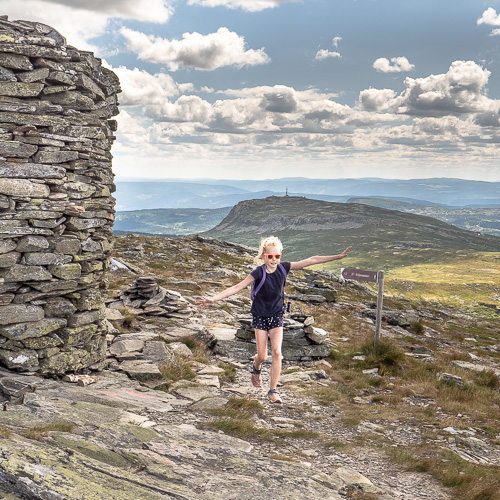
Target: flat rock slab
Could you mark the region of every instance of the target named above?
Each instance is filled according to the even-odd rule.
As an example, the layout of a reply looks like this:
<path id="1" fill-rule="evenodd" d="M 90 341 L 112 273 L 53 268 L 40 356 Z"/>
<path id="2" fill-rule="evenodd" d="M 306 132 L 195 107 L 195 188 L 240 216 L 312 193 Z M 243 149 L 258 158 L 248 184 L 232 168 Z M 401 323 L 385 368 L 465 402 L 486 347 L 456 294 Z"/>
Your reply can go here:
<path id="1" fill-rule="evenodd" d="M 204 387 L 182 387 L 175 390 L 176 394 L 192 401 L 199 401 L 206 398 L 213 397 L 219 394 L 218 390 L 214 388 Z"/>
<path id="2" fill-rule="evenodd" d="M 221 408 L 227 405 L 229 399 L 221 397 L 210 397 L 199 401 L 191 405 L 190 410 L 201 410 L 214 409 Z"/>
<path id="3" fill-rule="evenodd" d="M 222 328 L 211 328 L 207 330 L 218 340 L 226 341 L 227 340 L 235 340 L 235 335 L 237 331 L 237 329 Z"/>
<path id="4" fill-rule="evenodd" d="M 305 382 L 324 379 L 328 379 L 328 376 L 324 370 L 317 370 L 313 371 L 300 371 L 292 373 L 282 375 L 280 378 L 280 382 L 284 384 L 286 383 L 290 383 Z"/>
<path id="5" fill-rule="evenodd" d="M 358 489 L 366 493 L 378 494 L 383 493 L 381 489 L 377 487 L 368 479 L 358 472 L 350 468 L 346 467 L 341 467 L 336 470 L 337 476 L 345 482 L 347 486 L 353 486 Z"/>
<path id="6" fill-rule="evenodd" d="M 29 405 L 16 406 L 0 413 L 0 427 L 12 429 L 9 438 L 0 438 L 0 497 L 12 500 L 23 498 L 45 498 L 55 500 L 90 500 L 157 499 L 199 500 L 225 498 L 229 499 L 254 500 L 256 491 L 267 498 L 318 498 L 338 500 L 342 498 L 334 489 L 343 484 L 336 475 L 312 474 L 302 464 L 272 460 L 255 453 L 253 445 L 246 441 L 217 432 L 197 429 L 194 425 L 161 423 L 161 413 L 155 412 L 153 421 L 148 411 L 165 409 L 174 396 L 158 391 L 143 391 L 125 376 L 111 372 L 103 372 L 96 383 L 84 388 L 58 381 L 38 378 L 36 392 Z M 45 440 L 29 439 L 23 433 L 35 425 L 42 426 L 56 421 L 77 423 L 72 431 L 51 431 Z M 204 404 L 213 407 L 224 404 L 226 397 L 205 388 Z M 28 384 L 37 377 L 13 376 Z"/>
<path id="7" fill-rule="evenodd" d="M 92 392 L 95 399 L 98 400 L 111 402 L 124 407 L 132 406 L 143 409 L 146 408 L 158 411 L 170 411 L 172 408 L 167 398 L 158 397 L 155 391 L 146 393 L 137 391 L 133 389 L 125 389 L 117 389 L 97 390 Z"/>
<path id="8" fill-rule="evenodd" d="M 152 427 L 156 425 L 156 423 L 148 419 L 147 417 L 130 412 L 124 412 L 120 418 L 120 422 L 134 424 L 145 428 Z"/>
<path id="9" fill-rule="evenodd" d="M 134 379 L 139 379 L 143 380 L 148 379 L 157 378 L 161 377 L 161 373 L 157 365 L 152 362 L 143 360 L 130 360 L 122 362 L 119 366 L 119 369 Z"/>
<path id="10" fill-rule="evenodd" d="M 220 383 L 219 379 L 217 375 L 199 375 L 195 380 L 196 383 L 207 386 L 212 387 L 220 388 Z"/>
<path id="11" fill-rule="evenodd" d="M 110 354 L 115 356 L 135 351 L 140 351 L 144 348 L 144 344 L 145 344 L 144 340 L 136 339 L 127 339 L 125 340 L 117 340 L 112 343 L 109 349 Z"/>
<path id="12" fill-rule="evenodd" d="M 493 372 L 500 379 L 500 369 L 486 365 L 476 364 L 464 361 L 458 360 L 454 360 L 450 363 L 454 366 L 466 370 L 470 371 L 483 372 L 489 372 L 487 371 Z"/>
<path id="13" fill-rule="evenodd" d="M 221 368 L 217 366 L 212 365 L 208 365 L 206 366 L 200 370 L 198 372 L 199 375 L 218 375 L 224 372 L 224 369 Z"/>

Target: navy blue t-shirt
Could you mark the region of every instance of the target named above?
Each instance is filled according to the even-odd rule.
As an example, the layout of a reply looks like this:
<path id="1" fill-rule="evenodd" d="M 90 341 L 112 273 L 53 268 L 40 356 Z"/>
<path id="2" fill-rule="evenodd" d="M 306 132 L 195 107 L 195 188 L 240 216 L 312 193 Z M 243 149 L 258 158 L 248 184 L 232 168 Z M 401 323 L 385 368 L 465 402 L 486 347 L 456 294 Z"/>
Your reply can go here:
<path id="1" fill-rule="evenodd" d="M 253 300 L 250 312 L 255 316 L 266 317 L 271 317 L 283 311 L 284 297 L 284 288 L 286 277 L 282 271 L 278 266 L 273 273 L 266 272 L 266 279 L 264 283 Z M 259 285 L 262 279 L 263 273 L 262 265 L 251 271 L 251 275 L 255 280 L 255 288 Z M 283 262 L 282 264 L 288 274 L 291 266 L 291 262 Z"/>

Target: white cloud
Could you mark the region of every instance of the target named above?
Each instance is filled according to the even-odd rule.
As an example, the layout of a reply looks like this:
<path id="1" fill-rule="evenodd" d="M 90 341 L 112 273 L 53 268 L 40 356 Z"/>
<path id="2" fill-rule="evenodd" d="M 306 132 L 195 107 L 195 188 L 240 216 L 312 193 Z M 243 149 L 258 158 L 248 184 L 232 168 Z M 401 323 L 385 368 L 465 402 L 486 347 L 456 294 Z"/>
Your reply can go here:
<path id="1" fill-rule="evenodd" d="M 293 91 L 289 90 L 285 92 L 270 92 L 264 94 L 264 98 L 261 105 L 265 111 L 276 113 L 294 113 L 297 109 L 297 101 Z"/>
<path id="2" fill-rule="evenodd" d="M 132 19 L 156 23 L 164 23 L 169 20 L 174 10 L 170 0 L 108 0 L 104 1 L 100 0 L 71 0 L 71 5 L 73 9 L 85 10 L 100 14 L 105 14 L 110 17 L 125 19 Z M 68 6 L 68 0 L 38 0 L 42 3 L 51 3 L 61 5 Z"/>
<path id="3" fill-rule="evenodd" d="M 479 113 L 474 116 L 474 122 L 483 127 L 496 127 L 494 128 L 500 127 L 500 105 L 497 110 L 494 110 L 482 113 Z"/>
<path id="4" fill-rule="evenodd" d="M 159 73 L 152 75 L 146 71 L 135 68 L 131 70 L 121 66 L 117 68 L 111 68 L 117 75 L 120 80 L 122 91 L 119 98 L 121 106 L 131 106 L 161 104 L 165 102 L 171 97 L 176 96 L 185 91 L 193 90 L 190 83 L 186 88 L 186 84 L 182 87 L 175 82 L 171 76 L 163 73 Z"/>
<path id="5" fill-rule="evenodd" d="M 190 122 L 205 123 L 212 117 L 212 107 L 208 102 L 195 95 L 182 95 L 174 103 L 166 102 L 159 106 L 148 106 L 145 111 L 146 115 L 157 121 L 178 122 Z"/>
<path id="6" fill-rule="evenodd" d="M 483 13 L 480 19 L 477 20 L 477 25 L 484 24 L 495 26 L 500 26 L 500 14 L 497 14 L 496 10 L 490 7 L 486 10 Z"/>
<path id="7" fill-rule="evenodd" d="M 378 58 L 373 64 L 373 68 L 380 72 L 386 73 L 397 72 L 406 72 L 411 71 L 416 67 L 410 63 L 406 57 L 393 57 L 390 61 L 386 58 Z"/>
<path id="8" fill-rule="evenodd" d="M 412 115 L 431 116 L 461 115 L 469 113 L 482 112 L 498 108 L 500 101 L 488 99 L 485 95 L 485 87 L 491 73 L 472 61 L 454 61 L 446 74 L 434 75 L 424 78 L 414 79 L 407 77 L 404 82 L 406 89 L 399 97 L 394 100 L 394 106 L 397 107 L 398 112 Z"/>
<path id="9" fill-rule="evenodd" d="M 379 111 L 388 109 L 391 105 L 396 94 L 395 90 L 389 89 L 377 89 L 369 88 L 361 91 L 359 96 L 359 100 L 361 107 L 367 111 Z"/>
<path id="10" fill-rule="evenodd" d="M 257 12 L 265 9 L 278 7 L 282 4 L 296 2 L 300 0 L 188 0 L 188 5 L 200 5 L 206 7 L 216 7 L 223 6 L 232 9 L 240 8 L 250 12 Z"/>
<path id="11" fill-rule="evenodd" d="M 239 68 L 269 63 L 271 61 L 263 49 L 246 49 L 244 38 L 224 27 L 220 27 L 217 32 L 204 35 L 196 32 L 192 33 L 184 33 L 181 40 L 170 40 L 159 37 L 151 36 L 124 27 L 119 31 L 126 39 L 128 43 L 128 48 L 137 54 L 139 58 L 150 62 L 167 64 L 171 71 L 175 71 L 181 67 L 193 67 L 199 70 L 209 71 L 226 66 L 235 66 Z"/>
<path id="12" fill-rule="evenodd" d="M 316 61 L 317 60 L 324 60 L 330 58 L 341 58 L 341 54 L 339 52 L 335 51 L 330 51 L 326 49 L 319 49 L 315 56 Z M 343 38 L 339 36 L 335 36 L 332 40 L 332 45 L 337 48 L 339 43 L 342 39 Z"/>
<path id="13" fill-rule="evenodd" d="M 186 131 L 188 122 L 192 122 L 192 130 L 196 132 L 198 142 L 203 135 L 208 142 L 221 134 L 251 137 L 257 133 L 277 132 L 280 136 L 284 134 L 290 139 L 296 134 L 305 134 L 318 133 L 322 134 L 343 133 L 349 134 L 352 129 L 390 121 L 399 121 L 407 119 L 395 115 L 386 113 L 382 115 L 376 113 L 356 110 L 331 100 L 332 94 L 324 94 L 312 89 L 301 91 L 283 85 L 265 86 L 234 90 L 226 90 L 225 97 L 211 104 L 196 96 L 182 96 L 174 102 L 167 102 L 160 106 L 147 107 L 146 115 L 158 122 L 181 122 L 185 124 L 180 128 L 174 125 L 169 125 L 168 130 L 183 130 L 178 136 L 188 141 L 193 141 L 196 137 L 189 137 Z"/>
<path id="14" fill-rule="evenodd" d="M 477 25 L 484 24 L 494 26 L 500 26 L 500 14 L 497 14 L 496 10 L 490 7 L 484 11 L 481 17 L 477 21 Z M 500 29 L 493 29 L 489 36 L 496 36 L 500 35 Z"/>
<path id="15" fill-rule="evenodd" d="M 337 35 L 332 40 L 332 44 L 334 47 L 338 47 L 338 43 L 339 44 L 341 40 L 342 42 L 342 37 Z"/>
<path id="16" fill-rule="evenodd" d="M 316 61 L 317 60 L 323 60 L 329 58 L 341 58 L 341 54 L 338 52 L 333 52 L 329 51 L 326 49 L 319 49 L 315 56 Z"/>
<path id="17" fill-rule="evenodd" d="M 147 133 L 147 127 L 146 129 L 142 123 L 141 125 L 141 120 L 135 117 L 126 110 L 121 109 L 120 113 L 117 117 L 118 124 L 120 132 L 120 135 L 127 137 L 127 141 L 133 140 L 139 144 L 144 141 L 144 137 Z"/>
<path id="18" fill-rule="evenodd" d="M 63 0 L 0 0 L 0 11 L 9 15 L 9 19 L 13 20 L 20 19 L 41 22 L 53 27 L 68 39 L 68 43 L 82 49 L 98 52 L 98 48 L 91 44 L 90 40 L 104 33 L 109 20 L 113 18 L 122 19 L 132 19 L 157 23 L 164 23 L 169 20 L 173 12 L 170 0 L 113 0 L 109 1 L 95 0 L 74 0 L 70 2 Z"/>
<path id="19" fill-rule="evenodd" d="M 500 137 L 500 101 L 487 98 L 485 91 L 490 72 L 473 62 L 455 61 L 446 73 L 417 79 L 405 78 L 406 89 L 399 95 L 392 89 L 366 89 L 360 92 L 357 107 L 337 103 L 335 94 L 323 93 L 317 89 L 298 90 L 284 85 L 250 87 L 217 91 L 217 101 L 210 102 L 195 95 L 183 95 L 179 85 L 170 80 L 159 105 L 147 94 L 141 97 L 145 103 L 149 98 L 152 102 L 134 117 L 127 114 L 121 122 L 118 131 L 118 152 L 126 151 L 139 157 L 158 158 L 159 163 L 167 155 L 169 164 L 176 162 L 187 172 L 189 162 L 201 161 L 218 169 L 222 165 L 247 165 L 259 162 L 268 165 L 279 162 L 290 166 L 305 154 L 311 162 L 332 162 L 367 161 L 373 153 L 386 166 L 399 160 L 421 162 L 438 155 L 453 168 L 465 158 L 473 158 L 485 165 L 495 164 Z M 145 76 L 128 70 L 136 88 Z M 159 75 L 148 76 L 160 84 Z"/>
<path id="20" fill-rule="evenodd" d="M 437 136 L 441 140 L 445 137 L 452 139 L 458 136 L 469 135 L 472 133 L 476 133 L 480 130 L 474 124 L 468 121 L 464 121 L 454 116 L 445 116 L 447 117 L 433 118 L 417 118 L 414 120 L 412 125 L 413 131 L 419 135 L 425 134 L 427 136 Z"/>

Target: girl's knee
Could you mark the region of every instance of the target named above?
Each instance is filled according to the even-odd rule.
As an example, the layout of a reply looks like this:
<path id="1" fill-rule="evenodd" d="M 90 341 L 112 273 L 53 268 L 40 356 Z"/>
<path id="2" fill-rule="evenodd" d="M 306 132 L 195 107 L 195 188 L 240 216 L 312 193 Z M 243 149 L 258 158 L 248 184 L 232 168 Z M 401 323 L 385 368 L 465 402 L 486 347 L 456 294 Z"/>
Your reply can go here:
<path id="1" fill-rule="evenodd" d="M 281 349 L 272 349 L 272 359 L 275 360 L 281 361 L 282 357 Z"/>
<path id="2" fill-rule="evenodd" d="M 264 362 L 267 358 L 267 350 L 262 350 L 264 351 L 257 351 L 255 358 L 255 360 L 259 362 L 260 363 Z"/>

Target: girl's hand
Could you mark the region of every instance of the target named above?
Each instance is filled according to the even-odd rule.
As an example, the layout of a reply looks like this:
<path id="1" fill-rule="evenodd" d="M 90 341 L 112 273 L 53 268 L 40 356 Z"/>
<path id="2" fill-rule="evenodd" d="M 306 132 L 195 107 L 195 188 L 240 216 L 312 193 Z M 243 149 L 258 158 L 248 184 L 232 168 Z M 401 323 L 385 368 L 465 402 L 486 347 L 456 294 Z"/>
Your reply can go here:
<path id="1" fill-rule="evenodd" d="M 213 305 L 215 301 L 211 298 L 205 297 L 200 298 L 202 299 L 198 299 L 197 298 L 196 303 L 199 307 L 204 308 Z"/>
<path id="2" fill-rule="evenodd" d="M 339 255 L 341 259 L 347 256 L 348 251 L 353 248 L 351 247 L 353 246 L 350 246 L 348 247 Z"/>

